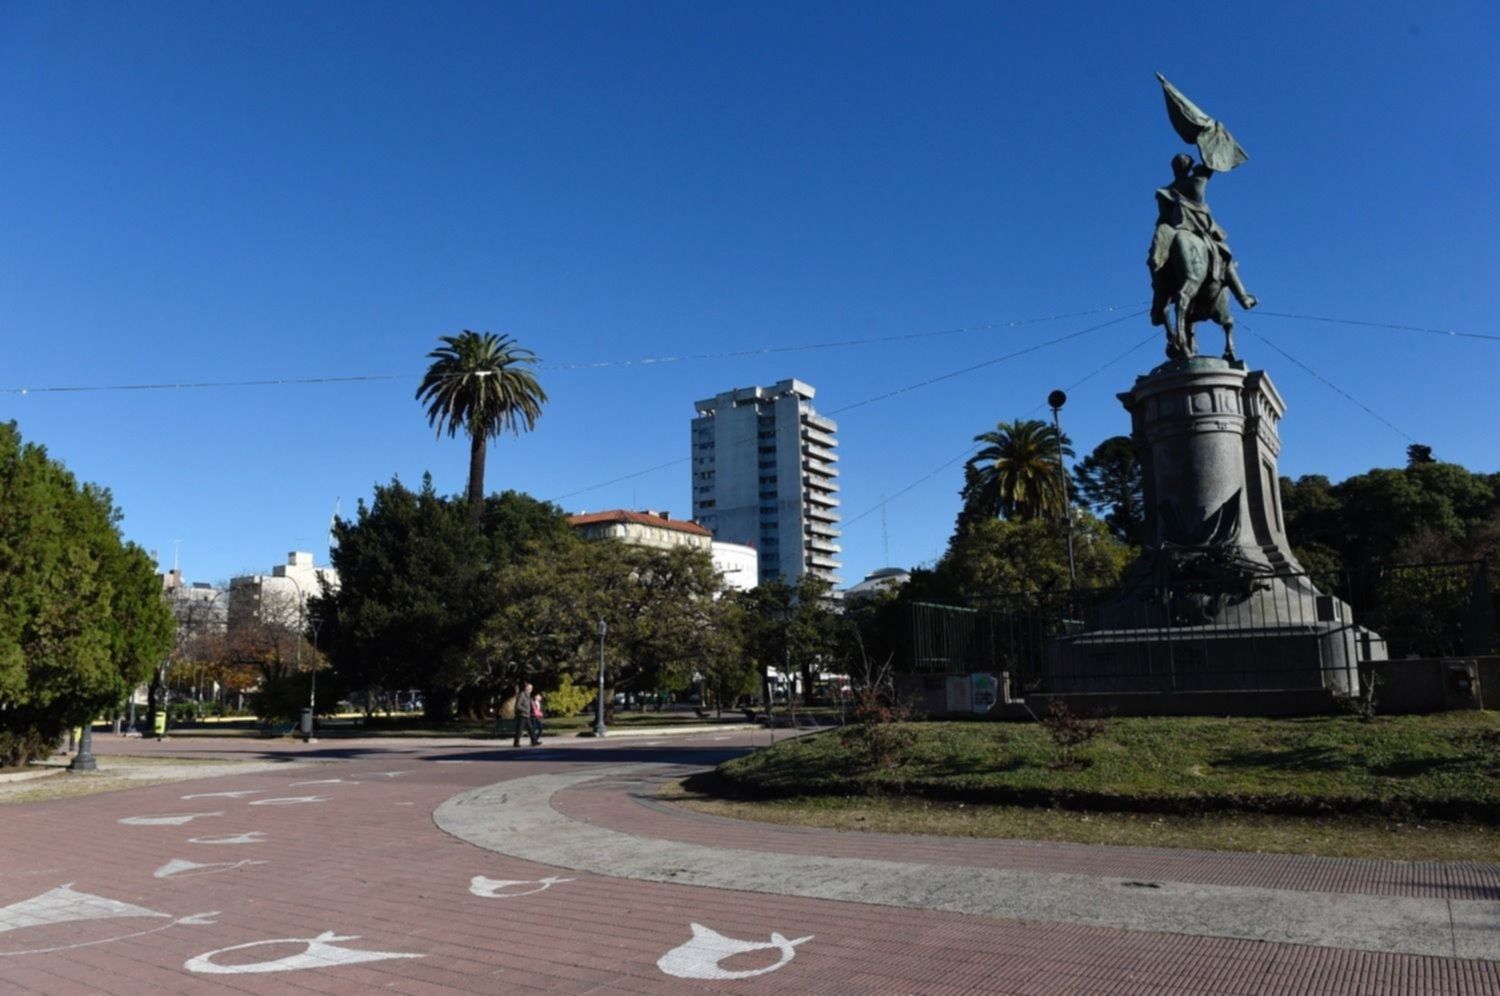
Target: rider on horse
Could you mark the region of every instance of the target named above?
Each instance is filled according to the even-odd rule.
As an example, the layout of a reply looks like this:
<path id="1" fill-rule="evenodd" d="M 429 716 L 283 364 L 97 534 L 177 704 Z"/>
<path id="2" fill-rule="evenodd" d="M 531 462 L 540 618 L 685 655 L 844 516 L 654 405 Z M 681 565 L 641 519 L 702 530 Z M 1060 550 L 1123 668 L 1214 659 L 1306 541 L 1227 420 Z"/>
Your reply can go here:
<path id="1" fill-rule="evenodd" d="M 1159 214 L 1147 261 L 1157 288 L 1151 311 L 1151 320 L 1154 325 L 1167 325 L 1166 310 L 1171 294 L 1159 285 L 1159 278 L 1168 261 L 1172 244 L 1178 232 L 1188 232 L 1200 237 L 1210 252 L 1208 280 L 1228 288 L 1242 307 L 1249 310 L 1257 304 L 1256 298 L 1245 289 L 1240 277 L 1224 231 L 1214 220 L 1205 196 L 1207 183 L 1214 173 L 1207 165 L 1195 164 L 1191 156 L 1181 153 L 1172 159 L 1173 182 L 1155 192 Z"/>

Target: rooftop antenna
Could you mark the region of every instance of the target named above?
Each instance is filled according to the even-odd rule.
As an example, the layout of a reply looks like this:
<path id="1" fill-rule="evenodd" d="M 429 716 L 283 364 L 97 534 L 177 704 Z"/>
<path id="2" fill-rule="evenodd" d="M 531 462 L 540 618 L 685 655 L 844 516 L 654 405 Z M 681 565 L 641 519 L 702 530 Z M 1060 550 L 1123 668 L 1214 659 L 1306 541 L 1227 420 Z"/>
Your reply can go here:
<path id="1" fill-rule="evenodd" d="M 178 573 L 180 568 L 180 548 L 182 541 L 179 539 L 174 539 L 174 555 L 173 574 Z"/>

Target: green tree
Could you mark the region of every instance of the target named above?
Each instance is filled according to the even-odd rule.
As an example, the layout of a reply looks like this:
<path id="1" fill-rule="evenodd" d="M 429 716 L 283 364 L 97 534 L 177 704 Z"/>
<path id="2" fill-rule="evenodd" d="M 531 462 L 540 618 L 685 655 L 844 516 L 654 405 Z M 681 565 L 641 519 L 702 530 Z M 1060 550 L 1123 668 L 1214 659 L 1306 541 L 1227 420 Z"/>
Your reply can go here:
<path id="1" fill-rule="evenodd" d="M 841 669 L 847 664 L 842 652 L 848 648 L 843 628 L 848 625 L 835 609 L 831 596 L 831 583 L 805 573 L 795 583 L 773 580 L 736 596 L 745 615 L 745 648 L 760 674 L 763 694 L 769 683 L 769 671 L 773 668 L 784 674 L 792 667 L 801 671 L 804 689 L 810 689 L 814 670 Z"/>
<path id="2" fill-rule="evenodd" d="M 1072 449 L 1066 436 L 1060 437 L 1055 427 L 1039 420 L 1018 420 L 998 423 L 995 429 L 976 436 L 973 440 L 985 446 L 966 462 L 962 521 L 969 524 L 1000 517 L 1025 521 L 1062 515 L 1065 505 L 1065 480 L 1059 464 L 1060 455 L 1072 457 Z"/>
<path id="3" fill-rule="evenodd" d="M 999 595 L 1022 592 L 1065 591 L 1069 588 L 1066 540 L 1061 523 L 1044 520 L 1017 521 L 992 519 L 977 524 L 968 531 L 957 533 L 936 569 L 935 589 L 950 598 L 983 601 Z M 1084 512 L 1076 517 L 1074 533 L 1078 588 L 1105 588 L 1115 585 L 1130 557 L 1131 549 L 1120 542 L 1100 520 Z M 913 577 L 914 596 L 930 586 L 926 580 Z"/>
<path id="4" fill-rule="evenodd" d="M 122 540 L 118 527 L 120 517 L 106 489 L 79 484 L 61 464 L 48 458 L 43 448 L 23 442 L 13 423 L 0 426 L 0 764 L 21 764 L 52 749 L 68 726 L 90 721 L 140 682 L 170 647 L 173 623 L 148 557 L 137 547 Z"/>
<path id="5" fill-rule="evenodd" d="M 494 610 L 484 625 L 482 643 L 495 682 L 508 686 L 526 679 L 546 686 L 570 673 L 579 684 L 594 681 L 599 661 L 598 622 L 606 622 L 606 683 L 611 690 L 646 692 L 683 688 L 705 664 L 728 652 L 723 645 L 730 632 L 720 630 L 725 611 L 718 598 L 722 583 L 706 552 L 679 547 L 662 550 L 607 541 L 539 545 L 497 575 Z"/>
<path id="6" fill-rule="evenodd" d="M 460 335 L 439 337 L 442 345 L 428 354 L 431 363 L 415 395 L 427 408 L 428 419 L 440 435 L 446 430 L 451 438 L 462 431 L 470 438 L 470 463 L 466 494 L 472 519 L 477 523 L 483 509 L 485 465 L 488 441 L 508 430 L 513 434 L 532 430 L 548 397 L 529 367 L 537 362 L 534 353 L 517 345 L 510 336 L 464 331 Z"/>
<path id="7" fill-rule="evenodd" d="M 1145 520 L 1142 470 L 1133 442 L 1127 436 L 1114 436 L 1103 441 L 1089 455 L 1075 465 L 1073 471 L 1076 489 L 1082 503 L 1101 514 L 1115 536 L 1126 543 L 1137 544 L 1141 542 L 1140 532 Z"/>
<path id="8" fill-rule="evenodd" d="M 330 651 L 334 666 L 352 687 L 369 692 L 420 688 L 428 719 L 447 720 L 457 705 L 479 714 L 496 694 L 493 664 L 479 641 L 482 626 L 495 610 L 499 572 L 526 556 L 535 544 L 576 542 L 561 510 L 511 490 L 485 499 L 476 525 L 465 502 L 438 495 L 426 475 L 420 490 L 411 491 L 398 480 L 376 488 L 370 505 L 360 502 L 355 519 L 336 522 L 331 560 L 340 573 L 340 589 L 319 597 L 312 611 L 324 619 L 323 643 Z"/>

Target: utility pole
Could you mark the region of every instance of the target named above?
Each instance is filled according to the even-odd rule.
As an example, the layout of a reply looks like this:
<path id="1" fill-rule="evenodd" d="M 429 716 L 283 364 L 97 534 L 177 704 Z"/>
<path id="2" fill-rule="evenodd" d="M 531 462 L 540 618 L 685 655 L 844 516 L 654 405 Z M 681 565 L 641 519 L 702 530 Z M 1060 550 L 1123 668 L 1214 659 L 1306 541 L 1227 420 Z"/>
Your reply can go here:
<path id="1" fill-rule="evenodd" d="M 1070 590 L 1077 590 L 1073 532 L 1073 521 L 1067 471 L 1064 462 L 1064 453 L 1063 436 L 1060 424 L 1060 411 L 1067 401 L 1067 395 L 1061 390 L 1054 390 L 1049 395 L 1047 401 L 1052 410 L 1057 438 L 1059 479 L 1063 494 L 1070 586 Z"/>

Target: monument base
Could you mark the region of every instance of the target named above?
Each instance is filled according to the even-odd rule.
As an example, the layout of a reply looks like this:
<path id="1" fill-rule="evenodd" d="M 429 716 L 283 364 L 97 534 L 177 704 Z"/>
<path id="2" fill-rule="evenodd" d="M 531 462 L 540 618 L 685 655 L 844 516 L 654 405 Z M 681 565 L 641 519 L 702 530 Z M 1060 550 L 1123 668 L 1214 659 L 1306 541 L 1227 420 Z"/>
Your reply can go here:
<path id="1" fill-rule="evenodd" d="M 1347 603 L 1320 591 L 1295 558 L 1285 531 L 1277 465 L 1281 445 L 1278 428 L 1286 406 L 1267 375 L 1236 361 L 1199 357 L 1165 363 L 1143 376 L 1120 399 L 1132 416 L 1132 439 L 1141 462 L 1145 518 L 1142 554 L 1125 573 L 1122 594 L 1048 643 L 1046 692 L 1055 694 L 1250 691 L 1325 691 L 1336 696 L 1358 694 L 1358 661 L 1385 657 L 1378 637 L 1355 626 Z"/>
<path id="2" fill-rule="evenodd" d="M 1358 664 L 1371 649 L 1361 647 L 1362 640 L 1373 645 L 1370 633 L 1337 620 L 1281 626 L 1183 626 L 1093 630 L 1049 641 L 1046 692 L 1056 694 L 1097 693 L 1175 693 L 1221 691 L 1327 691 L 1337 695 L 1354 695 L 1359 689 Z"/>

